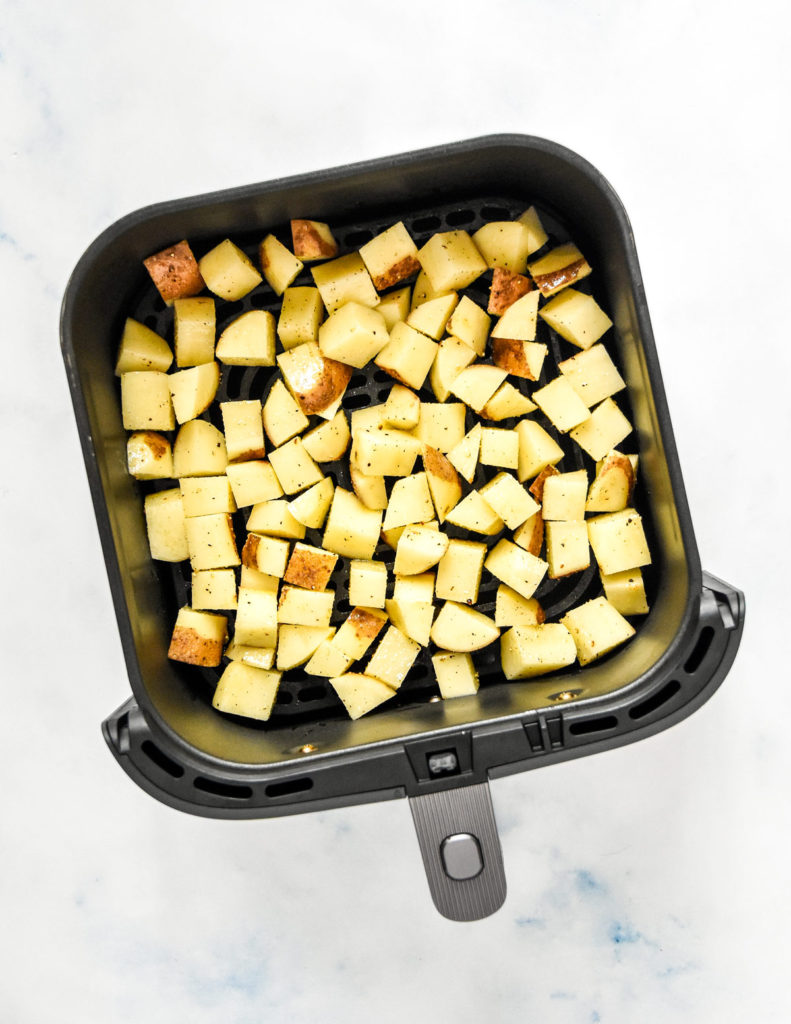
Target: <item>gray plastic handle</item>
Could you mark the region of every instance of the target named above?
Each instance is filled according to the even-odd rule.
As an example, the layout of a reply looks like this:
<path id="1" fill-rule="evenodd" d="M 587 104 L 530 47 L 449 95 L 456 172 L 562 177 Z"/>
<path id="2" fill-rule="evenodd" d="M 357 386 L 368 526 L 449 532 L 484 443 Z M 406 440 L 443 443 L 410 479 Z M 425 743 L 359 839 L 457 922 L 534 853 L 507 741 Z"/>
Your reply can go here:
<path id="1" fill-rule="evenodd" d="M 448 919 L 456 921 L 472 921 L 488 917 L 502 906 L 506 895 L 506 882 L 500 844 L 488 782 L 412 797 L 409 801 L 432 899 L 439 912 Z"/>

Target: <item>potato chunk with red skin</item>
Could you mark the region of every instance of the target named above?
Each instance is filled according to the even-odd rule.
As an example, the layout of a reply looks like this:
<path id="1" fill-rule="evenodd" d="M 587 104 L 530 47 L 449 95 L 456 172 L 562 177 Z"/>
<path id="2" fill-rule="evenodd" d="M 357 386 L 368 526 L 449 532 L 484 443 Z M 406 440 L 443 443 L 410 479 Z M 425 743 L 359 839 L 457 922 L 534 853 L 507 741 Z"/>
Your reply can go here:
<path id="1" fill-rule="evenodd" d="M 160 295 L 168 306 L 177 298 L 192 297 L 202 291 L 205 285 L 195 257 L 187 241 L 183 240 L 148 257 L 143 263 Z"/>
<path id="2" fill-rule="evenodd" d="M 530 278 L 524 275 L 512 272 L 502 267 L 494 267 L 493 278 L 488 302 L 487 313 L 500 316 L 515 302 L 524 295 L 536 287 Z"/>
<path id="3" fill-rule="evenodd" d="M 296 258 L 303 261 L 309 261 L 334 257 L 338 252 L 338 246 L 328 225 L 322 222 L 299 219 L 291 219 L 291 226 L 293 249 Z"/>

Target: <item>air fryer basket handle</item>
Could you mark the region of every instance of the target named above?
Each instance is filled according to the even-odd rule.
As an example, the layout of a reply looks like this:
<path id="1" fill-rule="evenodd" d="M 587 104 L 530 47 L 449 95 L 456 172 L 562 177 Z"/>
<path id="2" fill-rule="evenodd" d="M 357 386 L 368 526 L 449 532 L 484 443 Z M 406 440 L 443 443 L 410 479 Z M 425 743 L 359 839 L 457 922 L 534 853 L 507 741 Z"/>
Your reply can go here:
<path id="1" fill-rule="evenodd" d="M 492 914 L 503 904 L 506 894 L 506 883 L 501 849 L 488 782 L 410 797 L 409 801 L 432 898 L 437 909 L 446 918 L 457 921 L 469 921 L 481 919 Z"/>

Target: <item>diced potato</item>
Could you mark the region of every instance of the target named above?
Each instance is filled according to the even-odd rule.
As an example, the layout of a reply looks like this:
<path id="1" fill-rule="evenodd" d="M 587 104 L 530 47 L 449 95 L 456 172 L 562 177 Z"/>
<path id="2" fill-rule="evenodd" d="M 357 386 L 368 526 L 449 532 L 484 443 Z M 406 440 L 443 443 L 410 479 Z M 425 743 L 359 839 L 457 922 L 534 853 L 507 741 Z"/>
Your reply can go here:
<path id="1" fill-rule="evenodd" d="M 187 241 L 183 240 L 166 248 L 142 261 L 164 302 L 169 306 L 176 299 L 195 295 L 203 289 L 204 283 L 197 262 Z"/>
<path id="2" fill-rule="evenodd" d="M 472 237 L 475 244 L 490 268 L 501 267 L 516 273 L 525 273 L 531 240 L 530 234 L 526 226 L 519 221 L 492 221 L 477 230 Z"/>
<path id="3" fill-rule="evenodd" d="M 584 666 L 604 655 L 634 635 L 635 630 L 627 620 L 602 596 L 571 610 L 564 615 L 561 621 L 571 634 L 577 647 L 577 654 L 580 665 Z"/>
<path id="4" fill-rule="evenodd" d="M 360 255 L 370 275 L 375 287 L 380 291 L 390 287 L 418 272 L 421 267 L 417 257 L 418 249 L 402 221 L 398 222 L 360 247 Z"/>
<path id="5" fill-rule="evenodd" d="M 554 439 L 535 421 L 524 419 L 517 424 L 516 429 L 519 445 L 519 455 L 517 476 L 521 483 L 535 476 L 548 466 L 556 464 L 563 458 L 564 452 Z"/>
<path id="6" fill-rule="evenodd" d="M 179 424 L 195 418 L 207 409 L 214 399 L 220 382 L 220 369 L 216 361 L 176 372 L 167 376 L 174 413 Z"/>
<path id="7" fill-rule="evenodd" d="M 131 371 L 121 375 L 121 398 L 123 427 L 127 430 L 170 430 L 174 428 L 175 422 L 169 386 L 169 376 L 161 371 Z"/>
<path id="8" fill-rule="evenodd" d="M 448 548 L 448 536 L 441 532 L 422 526 L 408 526 L 398 541 L 393 569 L 394 573 L 401 575 L 412 575 L 425 572 L 440 560 Z"/>
<path id="9" fill-rule="evenodd" d="M 318 289 L 311 287 L 288 287 L 284 293 L 277 325 L 277 334 L 285 351 L 304 343 L 318 343 L 318 334 L 323 315 L 324 309 Z"/>
<path id="10" fill-rule="evenodd" d="M 273 314 L 269 311 L 254 309 L 242 314 L 231 322 L 221 334 L 217 342 L 216 357 L 219 361 L 227 365 L 244 366 L 275 366 L 275 323 Z"/>
<path id="11" fill-rule="evenodd" d="M 224 473 L 227 467 L 227 453 L 223 434 L 209 422 L 197 419 L 188 421 L 178 430 L 173 449 L 173 461 L 174 475 L 179 479 L 192 476 L 216 476 Z"/>
<path id="12" fill-rule="evenodd" d="M 586 523 L 582 521 L 547 521 L 546 526 L 546 536 L 548 571 L 549 578 L 558 579 L 587 568 L 590 564 L 590 550 Z"/>
<path id="13" fill-rule="evenodd" d="M 383 403 L 353 410 L 351 416 L 351 434 L 353 438 L 361 431 L 382 427 L 385 404 Z"/>
<path id="14" fill-rule="evenodd" d="M 586 470 L 582 469 L 577 471 L 553 474 L 545 479 L 543 487 L 542 508 L 542 515 L 545 520 L 580 521 L 584 519 L 588 482 Z"/>
<path id="15" fill-rule="evenodd" d="M 384 477 L 380 475 L 371 475 L 363 474 L 352 465 L 350 469 L 350 476 L 354 493 L 366 508 L 379 511 L 388 508 L 388 499 Z"/>
<path id="16" fill-rule="evenodd" d="M 278 447 L 282 445 L 305 429 L 310 422 L 281 380 L 277 379 L 273 385 L 263 407 L 263 422 L 266 433 L 271 443 Z"/>
<path id="17" fill-rule="evenodd" d="M 544 321 L 563 338 L 583 350 L 588 349 L 604 335 L 612 326 L 612 322 L 591 296 L 580 292 L 572 288 L 568 288 L 549 302 L 541 309 L 540 314 Z"/>
<path id="18" fill-rule="evenodd" d="M 436 598 L 443 600 L 450 600 L 465 604 L 473 604 L 477 602 L 483 564 L 487 549 L 485 543 L 454 539 L 450 539 L 445 553 L 438 563 L 436 582 Z"/>
<path id="19" fill-rule="evenodd" d="M 259 248 L 259 257 L 262 271 L 269 285 L 277 295 L 281 296 L 302 270 L 304 264 L 273 235 L 269 234 L 262 241 Z"/>
<path id="20" fill-rule="evenodd" d="M 548 240 L 548 236 L 541 222 L 535 207 L 531 205 L 517 220 L 525 226 L 529 235 L 529 254 L 538 251 Z"/>
<path id="21" fill-rule="evenodd" d="M 477 693 L 479 685 L 479 678 L 470 654 L 466 653 L 454 653 L 441 651 L 432 656 L 432 662 L 442 698 L 449 699 L 466 696 L 472 696 Z"/>
<path id="22" fill-rule="evenodd" d="M 602 574 L 608 575 L 650 564 L 651 557 L 642 524 L 642 517 L 633 509 L 629 508 L 622 511 L 599 515 L 587 521 L 590 543 Z"/>
<path id="23" fill-rule="evenodd" d="M 546 385 L 533 393 L 532 398 L 547 417 L 558 430 L 565 434 L 589 418 L 591 414 L 588 408 L 572 387 L 566 378 L 561 376 L 554 379 Z"/>
<path id="24" fill-rule="evenodd" d="M 535 288 L 530 278 L 519 273 L 514 273 L 501 267 L 495 267 L 490 292 L 487 310 L 488 313 L 500 316 L 511 306 L 523 296 Z"/>
<path id="25" fill-rule="evenodd" d="M 354 494 L 342 488 L 336 487 L 323 538 L 323 548 L 349 558 L 372 559 L 379 540 L 382 517 L 382 512 L 366 508 Z"/>
<path id="26" fill-rule="evenodd" d="M 326 477 L 289 502 L 289 510 L 292 516 L 299 522 L 308 528 L 319 529 L 324 525 L 332 500 L 334 492 L 334 484 L 331 477 Z"/>
<path id="27" fill-rule="evenodd" d="M 542 624 L 545 620 L 543 609 L 536 598 L 525 598 L 504 584 L 500 584 L 496 592 L 495 615 L 495 622 L 498 627 L 505 627 Z"/>
<path id="28" fill-rule="evenodd" d="M 170 441 L 161 434 L 151 431 L 139 431 L 131 434 L 127 441 L 127 470 L 135 479 L 144 480 L 168 479 L 173 477 L 172 447 Z"/>
<path id="29" fill-rule="evenodd" d="M 283 577 L 285 582 L 312 591 L 321 591 L 325 590 L 337 562 L 337 554 L 302 543 L 297 541 L 291 554 Z"/>
<path id="30" fill-rule="evenodd" d="M 319 347 L 325 356 L 357 368 L 362 368 L 388 344 L 389 336 L 384 317 L 376 310 L 351 300 L 335 310 L 319 328 Z"/>
<path id="31" fill-rule="evenodd" d="M 478 462 L 480 450 L 481 425 L 477 422 L 460 442 L 448 452 L 448 460 L 468 483 L 472 483 Z"/>
<path id="32" fill-rule="evenodd" d="M 146 527 L 150 552 L 153 559 L 169 562 L 181 562 L 190 556 L 186 532 L 182 498 L 179 487 L 148 494 L 144 501 Z"/>
<path id="33" fill-rule="evenodd" d="M 176 366 L 187 367 L 212 362 L 215 358 L 215 342 L 216 324 L 215 301 L 208 297 L 176 299 L 174 303 L 174 339 Z"/>
<path id="34" fill-rule="evenodd" d="M 546 297 L 551 295 L 589 275 L 592 269 L 574 243 L 566 243 L 551 250 L 547 255 L 528 265 L 528 269 L 541 294 Z"/>
<path id="35" fill-rule="evenodd" d="M 224 653 L 225 657 L 232 661 L 240 662 L 255 668 L 264 669 L 271 669 L 275 662 L 275 647 L 266 648 L 238 643 L 234 640 L 229 644 Z"/>
<path id="36" fill-rule="evenodd" d="M 305 414 L 317 414 L 330 421 L 335 416 L 351 376 L 351 367 L 325 356 L 315 343 L 307 343 L 288 350 L 277 357 L 277 362 L 288 388 Z"/>
<path id="37" fill-rule="evenodd" d="M 452 289 L 433 289 L 425 271 L 421 269 L 416 280 L 412 293 L 410 307 L 410 311 L 427 301 L 444 294 L 448 294 Z"/>
<path id="38" fill-rule="evenodd" d="M 234 635 L 235 643 L 264 648 L 275 648 L 277 640 L 278 610 L 278 600 L 276 594 L 270 591 L 240 587 L 238 593 L 238 601 Z"/>
<path id="39" fill-rule="evenodd" d="M 301 625 L 281 624 L 278 628 L 277 661 L 277 670 L 286 671 L 304 664 L 311 658 L 321 643 L 330 639 L 334 634 L 334 629 L 330 627 L 313 627 Z"/>
<path id="40" fill-rule="evenodd" d="M 501 428 L 483 427 L 481 434 L 480 461 L 482 465 L 517 469 L 519 461 L 519 435 L 514 431 Z"/>
<path id="41" fill-rule="evenodd" d="M 361 659 L 387 622 L 388 617 L 384 611 L 354 607 L 333 638 L 331 643 L 354 661 Z"/>
<path id="42" fill-rule="evenodd" d="M 453 652 L 472 652 L 486 647 L 498 638 L 500 631 L 491 619 L 469 607 L 452 601 L 446 601 L 440 610 L 431 630 L 431 639 L 442 650 Z"/>
<path id="43" fill-rule="evenodd" d="M 509 529 L 515 530 L 539 510 L 539 506 L 527 492 L 523 486 L 509 473 L 501 472 L 480 489 L 479 493 Z"/>
<path id="44" fill-rule="evenodd" d="M 560 471 L 554 465 L 550 465 L 543 468 L 530 485 L 529 490 L 537 502 L 543 502 L 545 482 L 551 476 L 558 475 Z"/>
<path id="45" fill-rule="evenodd" d="M 435 574 L 430 571 L 420 574 L 401 576 L 395 576 L 393 598 L 404 603 L 432 603 L 434 596 Z"/>
<path id="46" fill-rule="evenodd" d="M 427 646 L 430 641 L 430 636 L 434 614 L 434 605 L 429 601 L 407 601 L 400 598 L 386 599 L 385 607 L 391 621 L 402 633 L 420 646 Z"/>
<path id="47" fill-rule="evenodd" d="M 514 341 L 534 341 L 536 336 L 536 329 L 539 294 L 537 290 L 532 290 L 524 295 L 509 306 L 497 322 L 491 332 L 491 338 L 504 339 Z"/>
<path id="48" fill-rule="evenodd" d="M 256 504 L 251 509 L 247 524 L 248 531 L 281 537 L 287 539 L 302 540 L 305 535 L 305 526 L 294 518 L 290 511 L 288 502 L 282 499 L 264 501 Z"/>
<path id="49" fill-rule="evenodd" d="M 285 540 L 264 535 L 249 533 L 244 544 L 241 555 L 242 565 L 274 577 L 280 578 L 284 576 L 289 556 L 289 543 Z"/>
<path id="50" fill-rule="evenodd" d="M 184 518 L 191 564 L 193 571 L 238 566 L 240 562 L 231 516 L 227 512 L 207 515 Z"/>
<path id="51" fill-rule="evenodd" d="M 331 618 L 335 596 L 335 592 L 331 590 L 315 591 L 285 584 L 282 589 L 278 604 L 277 613 L 278 623 L 312 626 L 328 626 Z"/>
<path id="52" fill-rule="evenodd" d="M 376 308 L 384 318 L 388 331 L 391 331 L 396 322 L 405 321 L 409 313 L 411 289 L 407 286 L 382 297 Z"/>
<path id="53" fill-rule="evenodd" d="M 235 572 L 232 568 L 193 571 L 191 585 L 191 603 L 193 608 L 197 610 L 234 610 L 237 605 L 237 592 Z"/>
<path id="54" fill-rule="evenodd" d="M 533 381 L 538 381 L 548 351 L 547 346 L 539 342 L 492 338 L 492 355 L 494 365 L 512 375 Z"/>
<path id="55" fill-rule="evenodd" d="M 449 320 L 458 302 L 458 294 L 454 291 L 425 302 L 410 313 L 406 321 L 408 325 L 435 340 L 439 340 L 442 336 Z"/>
<path id="56" fill-rule="evenodd" d="M 384 609 L 386 596 L 388 574 L 386 565 L 382 562 L 369 560 L 353 559 L 350 564 L 349 577 L 349 601 L 354 606 Z"/>
<path id="57" fill-rule="evenodd" d="M 257 399 L 225 402 L 220 403 L 227 453 L 230 462 L 236 462 L 264 459 L 265 452 L 261 402 Z"/>
<path id="58" fill-rule="evenodd" d="M 539 556 L 543 545 L 544 535 L 544 518 L 539 510 L 526 520 L 513 534 L 513 541 L 533 555 Z"/>
<path id="59" fill-rule="evenodd" d="M 331 314 L 346 303 L 354 302 L 373 309 L 379 303 L 379 296 L 362 259 L 358 253 L 353 253 L 312 268 L 312 276 L 326 307 Z"/>
<path id="60" fill-rule="evenodd" d="M 227 476 L 223 475 L 208 477 L 188 477 L 179 481 L 182 499 L 184 514 L 186 518 L 223 513 L 232 513 L 238 509 Z"/>
<path id="61" fill-rule="evenodd" d="M 382 429 L 366 430 L 359 431 L 356 437 L 357 455 L 357 469 L 366 474 L 388 476 L 408 476 L 411 472 L 415 461 L 423 446 L 419 439 L 405 432 Z M 426 408 L 424 402 L 420 409 Z"/>
<path id="62" fill-rule="evenodd" d="M 438 402 L 445 402 L 450 394 L 450 386 L 459 373 L 473 362 L 475 358 L 475 351 L 457 337 L 449 336 L 441 341 L 431 368 L 429 378 L 431 387 Z"/>
<path id="63" fill-rule="evenodd" d="M 558 623 L 545 623 L 533 625 L 515 626 L 503 635 L 501 641 L 501 662 L 506 679 L 512 680 L 530 678 L 570 666 L 577 660 L 577 649 L 573 638 L 566 626 Z"/>
<path id="64" fill-rule="evenodd" d="M 240 586 L 252 590 L 262 590 L 277 595 L 280 585 L 280 581 L 277 577 L 273 577 L 242 565 L 240 572 Z M 270 666 L 262 665 L 258 667 L 272 667 Z"/>
<path id="65" fill-rule="evenodd" d="M 337 255 L 338 245 L 327 223 L 303 219 L 291 219 L 292 243 L 295 256 L 302 261 L 308 262 L 320 259 L 331 258 Z"/>
<path id="66" fill-rule="evenodd" d="M 477 491 L 473 490 L 454 507 L 446 516 L 446 522 L 467 530 L 489 536 L 493 536 L 502 531 L 505 525 L 503 521 Z"/>
<path id="67" fill-rule="evenodd" d="M 627 616 L 647 614 L 649 610 L 642 573 L 638 567 L 609 575 L 602 574 L 601 579 L 606 598 L 621 614 Z"/>
<path id="68" fill-rule="evenodd" d="M 420 416 L 418 424 L 413 433 L 424 446 L 429 446 L 443 453 L 447 453 L 457 445 L 464 437 L 466 413 L 463 403 L 438 403 L 422 402 L 420 408 Z"/>
<path id="69" fill-rule="evenodd" d="M 173 361 L 173 354 L 167 342 L 158 334 L 143 324 L 131 318 L 126 318 L 115 369 L 116 377 L 128 372 L 145 371 L 167 372 Z"/>
<path id="70" fill-rule="evenodd" d="M 481 410 L 481 415 L 485 418 L 496 421 L 500 421 L 511 418 L 520 417 L 534 411 L 537 407 L 529 398 L 521 393 L 513 385 L 505 381 Z"/>
<path id="71" fill-rule="evenodd" d="M 447 514 L 457 505 L 461 498 L 461 487 L 456 470 L 450 461 L 440 451 L 426 444 L 422 458 L 433 505 L 440 523 L 444 521 Z"/>
<path id="72" fill-rule="evenodd" d="M 432 364 L 438 348 L 437 344 L 425 335 L 404 323 L 400 322 L 394 325 L 388 342 L 375 357 L 374 362 L 398 381 L 416 390 L 421 390 Z"/>
<path id="73" fill-rule="evenodd" d="M 343 703 L 351 719 L 355 720 L 393 697 L 396 691 L 377 679 L 358 673 L 346 673 L 340 676 L 330 678 L 329 681 Z"/>
<path id="74" fill-rule="evenodd" d="M 383 422 L 388 427 L 404 430 L 410 430 L 417 426 L 420 418 L 420 400 L 411 390 L 399 384 L 395 384 L 392 388 L 386 401 L 383 416 Z"/>
<path id="75" fill-rule="evenodd" d="M 422 472 L 398 479 L 394 482 L 381 529 L 387 530 L 402 526 L 425 522 L 433 517 L 434 507 L 432 502 L 426 473 Z"/>
<path id="76" fill-rule="evenodd" d="M 487 270 L 487 265 L 468 233 L 462 229 L 434 234 L 419 251 L 418 257 L 433 289 L 445 291 L 457 291 L 468 286 Z"/>
<path id="77" fill-rule="evenodd" d="M 397 691 L 407 675 L 420 651 L 420 645 L 408 637 L 395 626 L 391 624 L 365 669 L 366 675 L 380 680 Z"/>
<path id="78" fill-rule="evenodd" d="M 448 333 L 469 346 L 479 357 L 484 355 L 492 318 L 477 304 L 466 295 L 459 302 L 447 324 Z"/>
<path id="79" fill-rule="evenodd" d="M 350 438 L 349 426 L 344 412 L 341 408 L 332 419 L 314 428 L 303 437 L 303 444 L 305 449 L 315 461 L 320 463 L 335 461 L 341 458 L 346 451 Z"/>
<path id="80" fill-rule="evenodd" d="M 503 539 L 491 551 L 485 561 L 485 566 L 489 572 L 523 597 L 531 598 L 545 576 L 548 567 L 546 562 L 507 540 Z"/>
<path id="81" fill-rule="evenodd" d="M 321 642 L 306 664 L 305 669 L 306 674 L 328 677 L 344 674 L 351 665 L 353 660 L 341 649 L 336 646 L 328 639 Z"/>
<path id="82" fill-rule="evenodd" d="M 634 471 L 630 458 L 614 450 L 609 452 L 597 469 L 596 477 L 591 483 L 585 506 L 585 512 L 611 512 L 624 510 L 629 503 L 634 485 Z"/>
<path id="83" fill-rule="evenodd" d="M 270 452 L 269 461 L 277 476 L 283 491 L 288 495 L 298 493 L 319 482 L 324 478 L 320 469 L 305 449 L 301 439 L 297 437 Z"/>
<path id="84" fill-rule="evenodd" d="M 507 370 L 485 364 L 474 364 L 461 370 L 449 386 L 450 392 L 475 411 L 480 413 L 486 404 L 493 396 L 504 381 L 507 375 Z"/>
<path id="85" fill-rule="evenodd" d="M 225 300 L 233 302 L 241 299 L 261 283 L 262 278 L 247 255 L 229 239 L 225 239 L 204 256 L 198 263 L 201 274 L 208 289 Z"/>
<path id="86" fill-rule="evenodd" d="M 226 469 L 227 477 L 237 506 L 241 508 L 279 498 L 284 494 L 270 463 L 263 460 L 253 460 L 251 461 L 228 465 Z"/>
<path id="87" fill-rule="evenodd" d="M 282 673 L 254 667 L 239 661 L 232 661 L 226 667 L 218 682 L 213 701 L 213 707 L 219 711 L 263 721 L 268 721 L 276 699 Z"/>
<path id="88" fill-rule="evenodd" d="M 598 344 L 558 364 L 558 368 L 585 404 L 590 408 L 626 387 L 623 380 L 604 346 Z"/>
<path id="89" fill-rule="evenodd" d="M 570 435 L 591 458 L 597 461 L 604 458 L 609 451 L 613 449 L 631 433 L 633 427 L 612 398 L 607 398 L 591 412 L 589 418 L 570 432 Z"/>
<path id="90" fill-rule="evenodd" d="M 168 653 L 168 659 L 204 667 L 216 667 L 221 663 L 223 645 L 227 629 L 227 616 L 183 607 L 179 610 L 170 643 Z"/>

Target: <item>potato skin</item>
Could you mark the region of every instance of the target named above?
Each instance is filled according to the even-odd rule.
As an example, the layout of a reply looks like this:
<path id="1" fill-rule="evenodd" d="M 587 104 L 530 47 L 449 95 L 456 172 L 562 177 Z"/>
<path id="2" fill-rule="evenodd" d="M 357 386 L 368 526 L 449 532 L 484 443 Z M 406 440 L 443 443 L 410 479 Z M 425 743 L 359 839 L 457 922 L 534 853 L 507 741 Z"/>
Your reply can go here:
<path id="1" fill-rule="evenodd" d="M 524 346 L 526 343 L 520 340 L 515 340 L 492 337 L 492 347 L 493 364 L 511 375 L 521 377 L 528 380 L 536 380 L 527 362 Z"/>
<path id="2" fill-rule="evenodd" d="M 318 552 L 295 549 L 291 555 L 284 577 L 284 582 L 314 591 L 321 591 L 325 589 L 337 560 L 337 556 L 329 552 Z"/>
<path id="3" fill-rule="evenodd" d="M 201 637 L 194 629 L 176 625 L 173 632 L 168 652 L 169 659 L 203 667 L 215 667 L 220 664 L 222 656 L 222 642 Z"/>
<path id="4" fill-rule="evenodd" d="M 183 240 L 178 243 L 163 250 L 147 258 L 143 262 L 163 300 L 169 305 L 176 299 L 191 297 L 198 294 L 205 286 L 198 264 L 187 241 Z"/>
<path id="5" fill-rule="evenodd" d="M 291 223 L 292 238 L 295 257 L 302 260 L 309 260 L 333 257 L 337 255 L 338 251 L 337 244 L 330 244 L 317 230 L 312 221 L 308 220 L 294 219 Z"/>
<path id="6" fill-rule="evenodd" d="M 543 503 L 543 497 L 544 485 L 548 477 L 560 474 L 554 465 L 548 465 L 537 476 L 529 488 L 529 491 L 539 503 Z"/>
<path id="7" fill-rule="evenodd" d="M 492 282 L 487 310 L 488 314 L 501 315 L 510 306 L 525 294 L 534 290 L 535 286 L 529 277 L 515 273 L 501 267 L 495 267 Z"/>
<path id="8" fill-rule="evenodd" d="M 377 290 L 381 291 L 404 280 L 420 270 L 420 264 L 416 257 L 411 255 L 405 257 L 389 268 L 385 273 L 372 277 L 374 285 Z"/>

